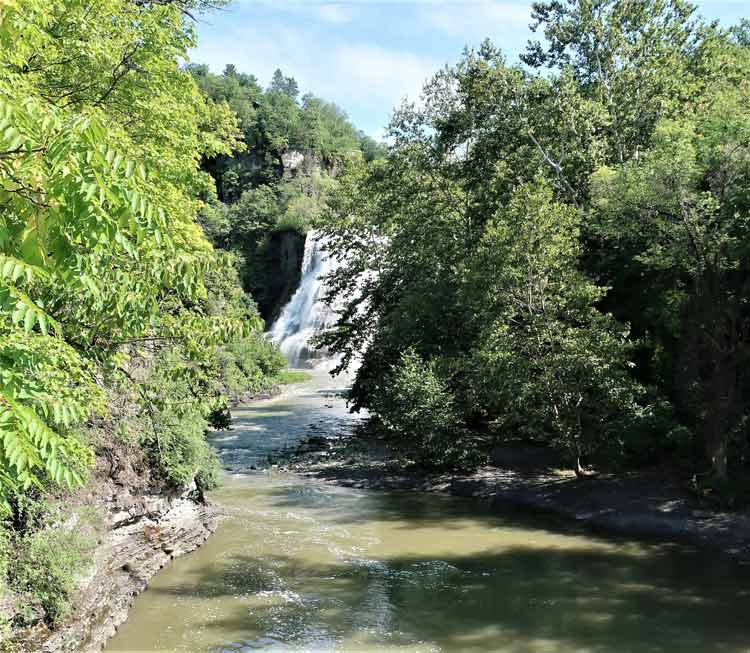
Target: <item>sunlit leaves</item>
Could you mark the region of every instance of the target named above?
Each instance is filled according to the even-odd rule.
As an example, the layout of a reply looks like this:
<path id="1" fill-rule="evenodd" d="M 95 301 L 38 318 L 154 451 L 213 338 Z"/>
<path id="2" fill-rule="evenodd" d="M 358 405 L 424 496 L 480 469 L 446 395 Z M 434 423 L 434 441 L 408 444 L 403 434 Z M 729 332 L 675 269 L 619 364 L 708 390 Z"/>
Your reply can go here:
<path id="1" fill-rule="evenodd" d="M 0 7 L 0 497 L 50 480 L 70 486 L 81 482 L 92 453 L 73 436 L 75 427 L 105 408 L 98 369 L 120 360 L 118 351 L 143 337 L 186 342 L 196 351 L 241 332 L 245 325 L 208 318 L 200 306 L 206 295 L 203 281 L 215 258 L 195 221 L 198 193 L 210 187 L 210 179 L 197 166 L 202 153 L 227 152 L 236 145 L 236 120 L 224 107 L 207 107 L 190 75 L 177 66 L 194 39 L 178 8 L 167 3 L 147 6 L 122 0 L 104 0 L 93 4 L 80 0 L 25 0 Z"/>
<path id="2" fill-rule="evenodd" d="M 103 408 L 103 394 L 94 381 L 92 366 L 84 362 L 75 350 L 60 339 L 37 334 L 30 335 L 21 329 L 0 330 L 0 447 L 0 470 L 6 482 L 0 482 L 0 505 L 6 501 L 9 492 L 41 484 L 46 477 L 70 486 L 80 483 L 91 460 L 91 453 L 68 429 L 88 417 L 91 411 Z"/>

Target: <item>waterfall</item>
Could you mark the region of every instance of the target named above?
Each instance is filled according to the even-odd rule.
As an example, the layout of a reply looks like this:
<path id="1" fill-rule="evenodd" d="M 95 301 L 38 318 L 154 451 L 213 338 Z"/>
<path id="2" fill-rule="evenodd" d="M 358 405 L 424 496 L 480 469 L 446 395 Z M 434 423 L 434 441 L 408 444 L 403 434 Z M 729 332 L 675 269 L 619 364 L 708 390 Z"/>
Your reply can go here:
<path id="1" fill-rule="evenodd" d="M 299 367 L 302 363 L 312 364 L 315 360 L 326 359 L 327 351 L 312 348 L 310 340 L 335 323 L 337 313 L 322 300 L 326 291 L 324 277 L 332 270 L 332 264 L 325 252 L 325 240 L 311 230 L 306 237 L 299 287 L 284 308 L 270 331 L 270 338 L 277 343 L 289 362 L 290 367 Z"/>

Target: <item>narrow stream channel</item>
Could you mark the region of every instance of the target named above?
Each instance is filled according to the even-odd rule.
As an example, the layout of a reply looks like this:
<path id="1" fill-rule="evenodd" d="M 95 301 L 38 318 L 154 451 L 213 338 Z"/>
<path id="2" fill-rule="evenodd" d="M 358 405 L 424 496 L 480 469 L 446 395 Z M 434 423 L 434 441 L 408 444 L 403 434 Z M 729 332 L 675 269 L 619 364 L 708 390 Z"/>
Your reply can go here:
<path id="1" fill-rule="evenodd" d="M 351 419 L 339 394 L 342 384 L 318 373 L 313 379 L 278 398 L 256 402 L 235 412 L 234 429 L 212 438 L 230 475 L 214 496 L 229 512 L 215 535 L 199 550 L 168 565 L 137 600 L 129 618 L 109 645 L 107 651 L 184 651 L 317 650 L 571 652 L 750 652 L 750 570 L 671 547 L 595 537 L 545 518 L 493 513 L 472 501 L 417 493 L 367 491 L 335 487 L 275 470 L 260 471 L 268 454 L 313 433 L 336 432 Z"/>

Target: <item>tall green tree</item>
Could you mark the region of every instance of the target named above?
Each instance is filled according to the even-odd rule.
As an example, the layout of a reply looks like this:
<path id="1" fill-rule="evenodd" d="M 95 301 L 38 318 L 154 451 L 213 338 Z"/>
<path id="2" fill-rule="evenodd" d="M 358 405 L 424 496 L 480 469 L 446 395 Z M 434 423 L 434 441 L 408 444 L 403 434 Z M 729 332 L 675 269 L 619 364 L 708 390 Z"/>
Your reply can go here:
<path id="1" fill-rule="evenodd" d="M 542 31 L 545 41 L 532 42 L 520 59 L 532 67 L 570 70 L 582 94 L 600 104 L 607 117 L 605 129 L 610 160 L 622 162 L 634 156 L 648 145 L 651 132 L 660 117 L 672 116 L 694 91 L 697 82 L 690 73 L 690 58 L 701 40 L 703 29 L 694 18 L 695 8 L 688 0 L 646 0 L 639 2 L 624 2 L 620 0 L 564 0 L 549 2 L 534 2 L 532 12 L 532 29 Z"/>
<path id="2" fill-rule="evenodd" d="M 74 427 L 105 407 L 101 373 L 123 363 L 123 347 L 146 335 L 180 339 L 191 331 L 193 340 L 217 341 L 230 325 L 210 321 L 200 306 L 207 294 L 202 280 L 214 263 L 212 250 L 195 221 L 200 193 L 211 187 L 211 179 L 197 167 L 201 156 L 230 152 L 238 137 L 236 120 L 224 107 L 204 100 L 190 76 L 177 65 L 193 42 L 193 33 L 185 21 L 186 4 L 144 5 L 117 0 L 98 2 L 24 0 L 0 8 L 0 373 L 0 503 L 6 505 L 10 494 L 44 484 L 49 479 L 70 485 L 81 483 L 93 454 L 78 438 Z"/>
<path id="3" fill-rule="evenodd" d="M 721 478 L 727 475 L 728 446 L 733 437 L 742 435 L 750 399 L 746 370 L 748 358 L 747 306 L 750 283 L 746 269 L 750 244 L 748 226 L 750 115 L 747 110 L 748 89 L 746 84 L 717 91 L 695 116 L 679 121 L 664 121 L 657 126 L 654 147 L 641 159 L 614 170 L 602 169 L 596 176 L 595 205 L 599 228 L 610 246 L 620 248 L 633 258 L 631 264 L 649 272 L 658 285 L 668 346 L 673 359 L 668 386 L 685 418 L 700 430 L 712 468 Z"/>
<path id="4" fill-rule="evenodd" d="M 564 451 L 578 474 L 583 473 L 582 458 L 595 452 L 609 438 L 613 438 L 616 425 L 638 410 L 635 403 L 637 388 L 629 376 L 627 328 L 595 308 L 606 291 L 592 282 L 579 268 L 581 211 L 553 201 L 551 191 L 540 181 L 517 188 L 508 204 L 490 220 L 470 269 L 470 294 L 474 296 L 475 319 L 483 325 L 481 339 L 467 362 L 469 396 L 483 406 L 504 428 L 540 441 L 547 439 Z"/>

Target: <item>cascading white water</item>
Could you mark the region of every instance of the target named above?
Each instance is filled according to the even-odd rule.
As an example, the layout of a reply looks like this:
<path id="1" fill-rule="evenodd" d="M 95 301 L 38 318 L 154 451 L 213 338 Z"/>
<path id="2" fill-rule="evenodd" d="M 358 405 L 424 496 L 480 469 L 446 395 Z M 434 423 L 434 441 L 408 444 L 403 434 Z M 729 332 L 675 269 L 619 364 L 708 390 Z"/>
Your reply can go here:
<path id="1" fill-rule="evenodd" d="M 311 346 L 311 339 L 334 324 L 336 319 L 336 312 L 322 300 L 326 292 L 325 277 L 332 269 L 332 263 L 325 251 L 325 240 L 312 230 L 307 234 L 302 264 L 300 285 L 274 324 L 270 332 L 271 339 L 277 343 L 289 362 L 290 367 L 298 367 L 303 363 L 311 364 L 327 357 L 327 351 L 315 349 Z"/>

